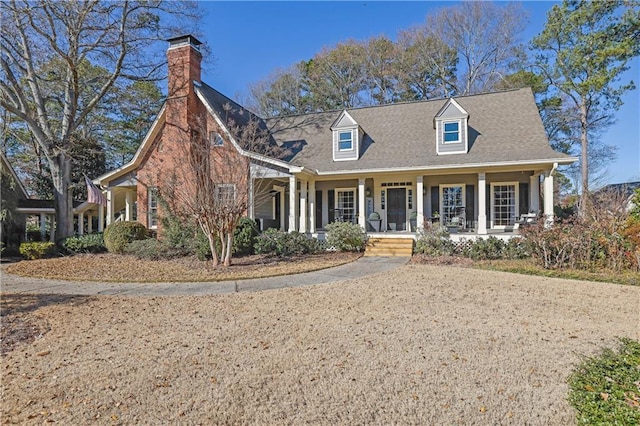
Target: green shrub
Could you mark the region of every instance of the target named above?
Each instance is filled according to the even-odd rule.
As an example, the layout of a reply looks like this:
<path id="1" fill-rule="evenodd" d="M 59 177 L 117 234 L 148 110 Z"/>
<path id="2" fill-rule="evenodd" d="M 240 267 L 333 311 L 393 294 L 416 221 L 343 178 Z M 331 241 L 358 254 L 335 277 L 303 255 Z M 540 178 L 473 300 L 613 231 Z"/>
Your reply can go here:
<path id="1" fill-rule="evenodd" d="M 201 229 L 198 229 L 195 240 L 195 254 L 198 260 L 203 261 L 212 258 L 212 254 L 208 239 Z"/>
<path id="2" fill-rule="evenodd" d="M 170 214 L 166 216 L 161 217 L 160 220 L 162 227 L 162 242 L 168 247 L 184 256 L 186 256 L 194 254 L 196 250 L 196 238 L 194 238 L 198 232 L 201 232 L 200 227 L 196 224 L 190 223 Z"/>
<path id="3" fill-rule="evenodd" d="M 106 228 L 104 232 L 104 242 L 106 247 L 109 252 L 122 254 L 129 243 L 136 240 L 144 240 L 147 236 L 147 230 L 144 225 L 138 222 L 130 222 L 117 222 L 113 223 Z"/>
<path id="4" fill-rule="evenodd" d="M 303 234 L 296 232 L 289 233 L 275 229 L 269 229 L 256 237 L 256 242 L 254 248 L 256 253 L 263 254 L 274 255 L 284 257 L 296 255 L 311 254 L 317 253 L 321 250 L 321 246 L 317 239 L 309 239 Z"/>
<path id="5" fill-rule="evenodd" d="M 256 237 L 259 235 L 257 223 L 253 219 L 247 218 L 242 218 L 234 231 L 233 252 L 234 254 L 249 255 L 254 253 L 254 246 L 256 242 Z"/>
<path id="6" fill-rule="evenodd" d="M 80 236 L 69 237 L 64 240 L 63 246 L 69 253 L 97 253 L 106 251 L 103 235 L 102 233 L 93 233 Z"/>
<path id="7" fill-rule="evenodd" d="M 359 225 L 346 222 L 334 222 L 326 225 L 327 235 L 327 244 L 339 251 L 362 251 L 365 246 L 367 238 L 365 231 Z"/>
<path id="8" fill-rule="evenodd" d="M 635 425 L 640 424 L 640 390 L 637 386 L 640 382 L 640 342 L 623 337 L 620 341 L 620 346 L 617 352 L 607 348 L 598 356 L 584 360 L 576 370 L 569 378 L 570 391 L 568 397 L 568 401 L 577 411 L 577 424 L 602 425 Z"/>
<path id="9" fill-rule="evenodd" d="M 55 244 L 52 242 L 26 242 L 21 244 L 19 250 L 20 254 L 26 258 L 31 260 L 40 259 L 51 255 L 55 253 Z"/>
<path id="10" fill-rule="evenodd" d="M 133 255 L 139 259 L 156 260 L 163 260 L 183 256 L 182 252 L 179 250 L 171 247 L 165 242 L 152 238 L 143 240 L 134 240 L 125 247 L 124 253 Z"/>
<path id="11" fill-rule="evenodd" d="M 425 254 L 431 256 L 453 255 L 455 251 L 455 245 L 450 239 L 448 231 L 443 227 L 436 227 L 434 228 L 427 228 L 418 231 L 418 234 L 414 250 L 414 253 L 419 254 Z"/>
<path id="12" fill-rule="evenodd" d="M 530 244 L 523 238 L 519 237 L 515 237 L 508 240 L 504 249 L 503 258 L 514 260 L 522 259 L 526 259 L 531 257 L 531 249 Z"/>
<path id="13" fill-rule="evenodd" d="M 492 260 L 504 258 L 506 251 L 506 243 L 500 239 L 499 239 L 494 236 L 490 236 L 486 239 L 482 239 L 480 238 L 470 242 L 470 244 L 466 247 L 464 255 L 474 260 Z"/>

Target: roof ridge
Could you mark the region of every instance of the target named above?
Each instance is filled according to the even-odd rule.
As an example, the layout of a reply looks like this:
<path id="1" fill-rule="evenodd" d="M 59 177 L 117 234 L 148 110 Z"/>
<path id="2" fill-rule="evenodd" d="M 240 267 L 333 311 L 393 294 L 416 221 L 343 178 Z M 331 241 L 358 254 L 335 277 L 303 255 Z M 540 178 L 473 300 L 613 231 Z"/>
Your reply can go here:
<path id="1" fill-rule="evenodd" d="M 266 118 L 263 120 L 268 120 L 288 118 L 312 115 L 321 114 L 337 113 L 345 111 L 351 111 L 368 109 L 389 107 L 401 105 L 417 104 L 433 102 L 446 101 L 450 99 L 457 99 L 481 96 L 486 96 L 526 90 L 531 90 L 531 88 L 527 86 L 527 87 L 499 90 L 495 91 L 456 96 L 414 100 L 397 102 L 378 105 L 368 105 L 356 107 L 332 109 L 331 110 L 285 115 L 280 115 Z"/>

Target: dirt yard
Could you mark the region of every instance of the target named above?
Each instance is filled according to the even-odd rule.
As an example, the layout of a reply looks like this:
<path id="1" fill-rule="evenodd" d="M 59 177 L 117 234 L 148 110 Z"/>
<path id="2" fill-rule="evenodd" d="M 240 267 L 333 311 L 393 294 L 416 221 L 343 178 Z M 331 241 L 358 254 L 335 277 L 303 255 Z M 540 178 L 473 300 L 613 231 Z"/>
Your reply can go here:
<path id="1" fill-rule="evenodd" d="M 405 265 L 391 272 L 345 282 L 262 292 L 200 297 L 90 297 L 2 295 L 4 321 L 12 316 L 43 332 L 31 343 L 21 343 L 2 357 L 2 423 L 123 424 L 504 424 L 571 424 L 575 415 L 566 402 L 566 378 L 580 358 L 616 344 L 616 336 L 640 337 L 640 287 L 574 281 L 432 265 Z"/>

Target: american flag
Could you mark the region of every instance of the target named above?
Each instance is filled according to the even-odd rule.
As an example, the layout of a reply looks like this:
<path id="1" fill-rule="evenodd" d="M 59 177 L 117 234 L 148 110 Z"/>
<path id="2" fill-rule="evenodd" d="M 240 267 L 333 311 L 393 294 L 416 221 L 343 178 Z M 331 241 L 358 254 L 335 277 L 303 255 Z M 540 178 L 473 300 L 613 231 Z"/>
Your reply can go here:
<path id="1" fill-rule="evenodd" d="M 94 185 L 92 181 L 85 175 L 85 180 L 87 187 L 87 202 L 97 204 L 106 205 L 106 199 L 99 188 Z"/>

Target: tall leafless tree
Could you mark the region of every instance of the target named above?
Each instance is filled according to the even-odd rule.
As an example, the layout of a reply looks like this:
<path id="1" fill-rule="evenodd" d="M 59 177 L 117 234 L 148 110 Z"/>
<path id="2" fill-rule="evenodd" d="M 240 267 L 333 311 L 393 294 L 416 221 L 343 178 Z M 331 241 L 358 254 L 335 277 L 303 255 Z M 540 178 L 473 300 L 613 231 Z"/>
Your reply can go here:
<path id="1" fill-rule="evenodd" d="M 188 19 L 192 23 L 198 19 L 194 4 L 156 0 L 150 1 L 98 1 L 12 0 L 1 3 L 2 28 L 0 38 L 0 64 L 2 71 L 0 82 L 0 106 L 24 121 L 48 162 L 53 184 L 58 240 L 73 234 L 72 199 L 70 188 L 71 160 L 69 148 L 75 131 L 99 105 L 121 79 L 152 79 L 161 77 L 164 56 L 152 50 L 153 41 L 175 35 L 176 27 L 185 27 Z M 86 82 L 80 68 L 85 61 L 101 66 L 106 72 L 96 81 Z M 95 92 L 87 100 L 79 95 L 88 82 L 95 86 Z M 49 93 L 45 90 L 54 80 L 60 88 L 60 93 Z M 58 69 L 45 71 L 47 64 L 60 63 Z M 167 17 L 172 17 L 171 25 L 164 24 Z"/>

